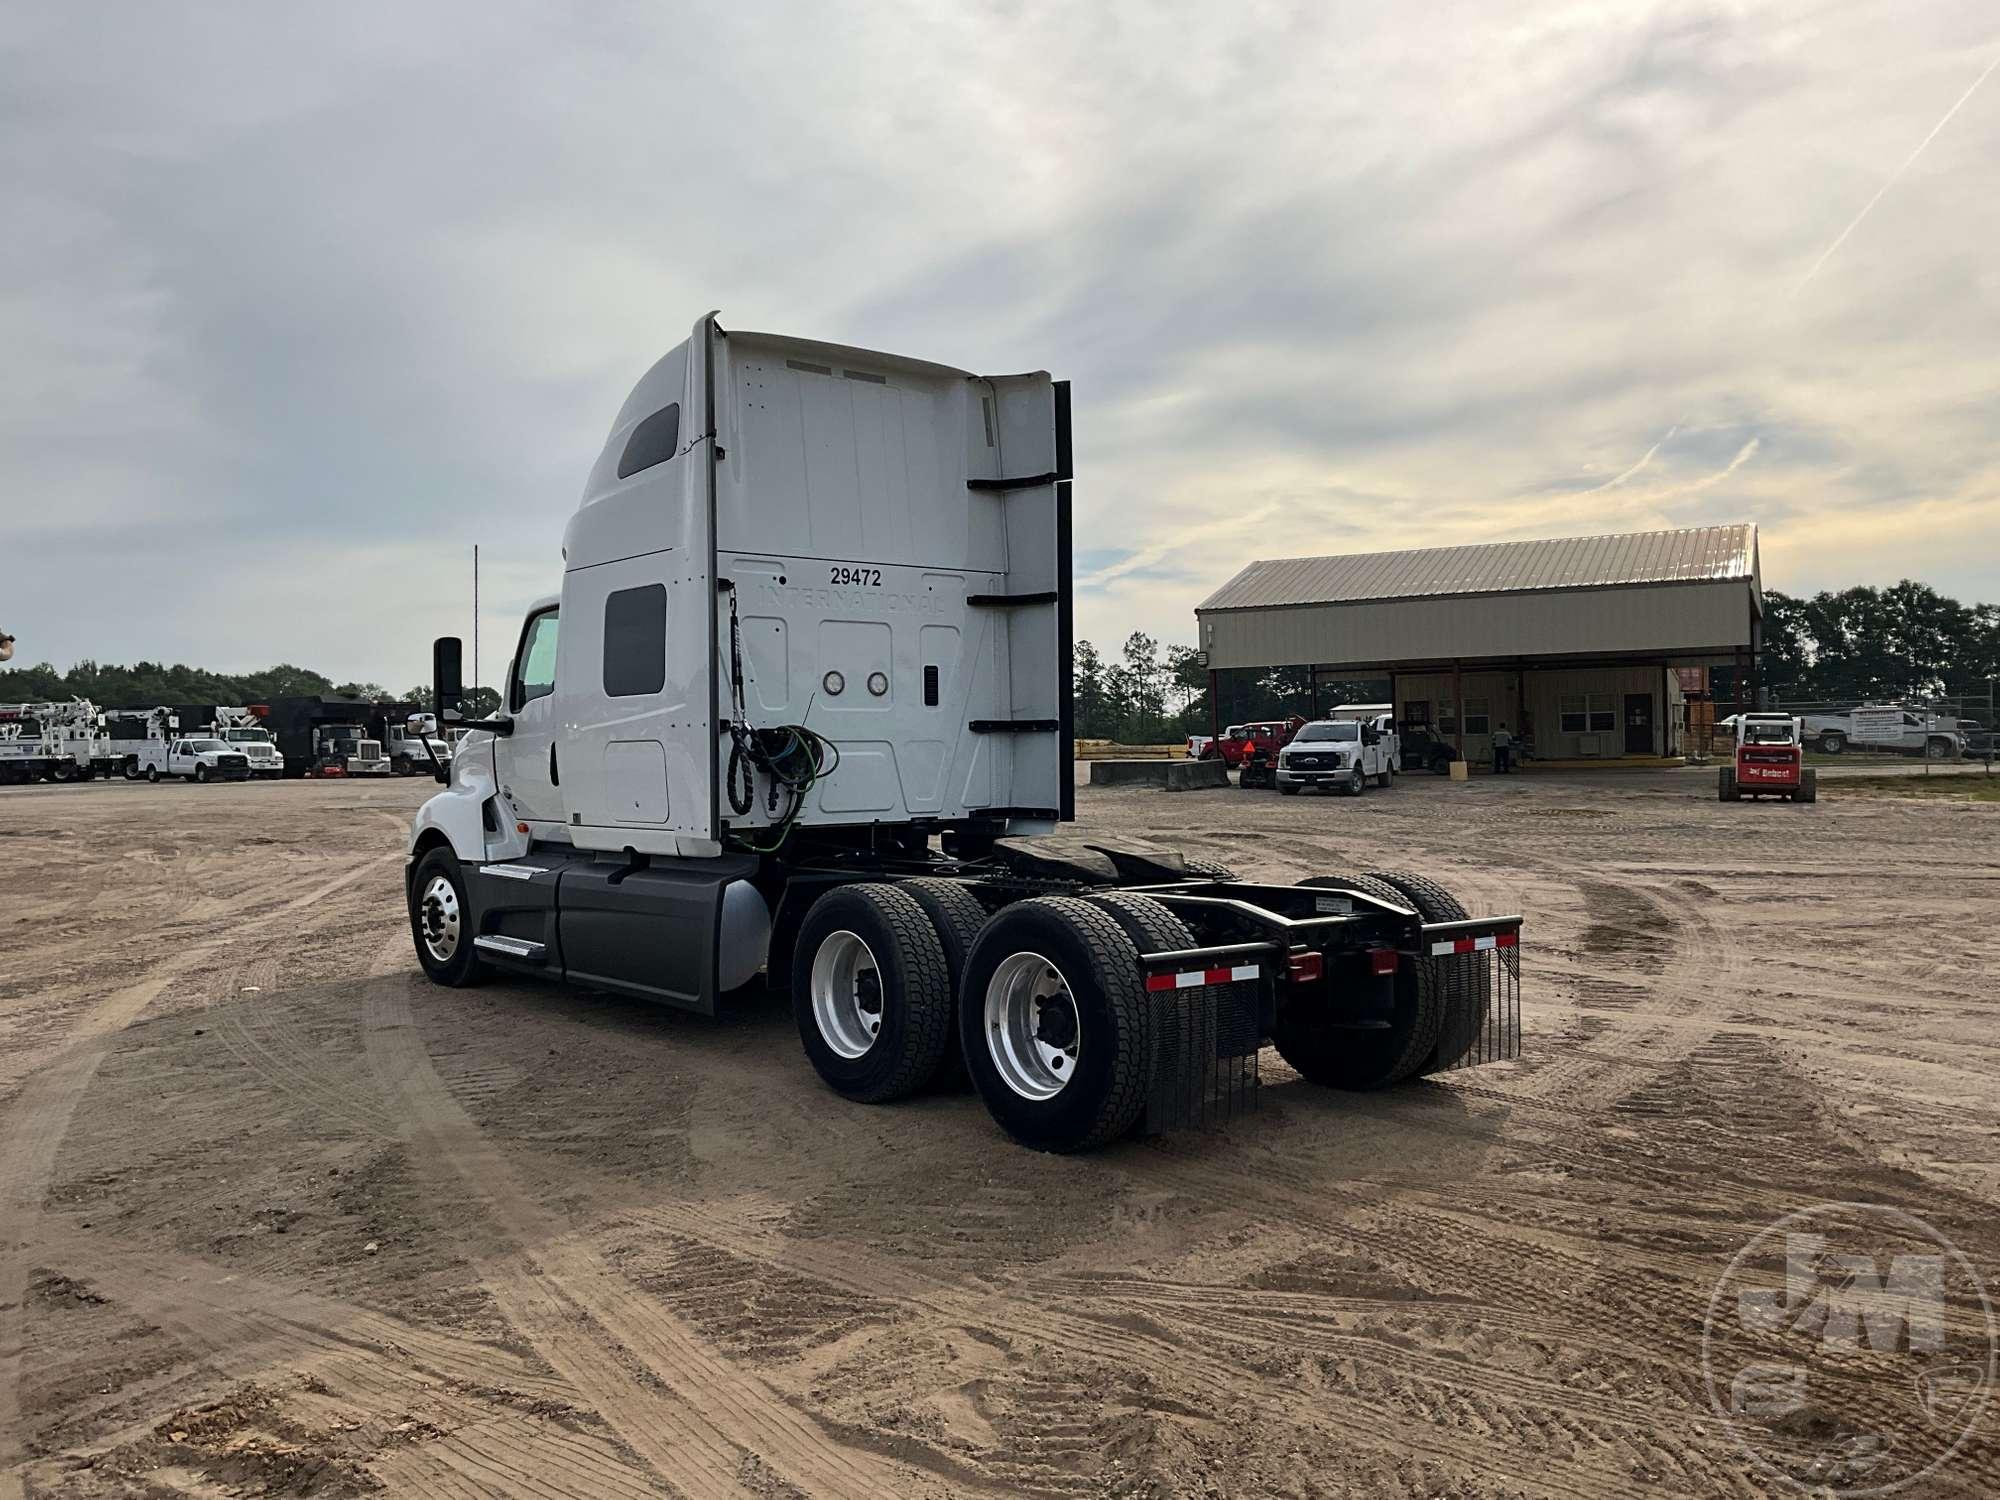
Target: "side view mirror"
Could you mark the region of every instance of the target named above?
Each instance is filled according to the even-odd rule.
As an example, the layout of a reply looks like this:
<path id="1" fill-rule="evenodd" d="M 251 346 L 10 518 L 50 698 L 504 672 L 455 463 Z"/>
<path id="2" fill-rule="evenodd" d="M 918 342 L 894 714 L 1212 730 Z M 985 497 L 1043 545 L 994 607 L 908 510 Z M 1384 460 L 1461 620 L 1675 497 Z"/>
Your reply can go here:
<path id="1" fill-rule="evenodd" d="M 458 637 L 440 637 L 433 642 L 433 692 L 439 723 L 461 720 L 464 697 L 463 674 L 463 642 Z"/>

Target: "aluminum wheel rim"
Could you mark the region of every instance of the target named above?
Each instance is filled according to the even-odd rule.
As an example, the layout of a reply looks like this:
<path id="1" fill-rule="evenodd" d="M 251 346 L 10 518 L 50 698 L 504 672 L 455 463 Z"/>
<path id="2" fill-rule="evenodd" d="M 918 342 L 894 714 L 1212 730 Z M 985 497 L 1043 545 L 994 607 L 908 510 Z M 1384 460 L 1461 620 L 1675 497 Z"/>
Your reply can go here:
<path id="1" fill-rule="evenodd" d="M 882 1027 L 884 1012 L 884 986 L 880 968 L 869 945 L 857 934 L 844 928 L 824 938 L 815 955 L 810 982 L 814 1022 L 825 1044 L 844 1060 L 860 1059 L 873 1047 Z"/>
<path id="2" fill-rule="evenodd" d="M 425 948 L 432 958 L 439 963 L 448 963 L 456 953 L 461 934 L 461 913 L 457 890 L 445 875 L 435 875 L 427 885 L 420 904 L 420 922 Z"/>
<path id="3" fill-rule="evenodd" d="M 1075 1076 L 1081 1051 L 1081 1018 L 1071 989 L 1061 971 L 1040 953 L 1019 952 L 1000 962 L 987 986 L 984 1004 L 985 1031 L 990 1056 L 1002 1081 L 1014 1093 L 1028 1100 L 1045 1101 L 1058 1095 Z"/>

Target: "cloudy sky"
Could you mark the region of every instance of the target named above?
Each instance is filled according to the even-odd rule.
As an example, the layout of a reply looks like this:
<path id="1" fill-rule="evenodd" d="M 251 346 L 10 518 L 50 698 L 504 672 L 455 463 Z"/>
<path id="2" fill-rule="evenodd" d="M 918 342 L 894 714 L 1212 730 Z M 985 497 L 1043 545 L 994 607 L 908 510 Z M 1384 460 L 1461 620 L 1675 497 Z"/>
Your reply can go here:
<path id="1" fill-rule="evenodd" d="M 142 4 L 16 5 L 0 21 L 0 619 L 27 661 L 169 659 L 237 670 L 285 660 L 401 688 L 423 677 L 433 634 L 470 629 L 470 547 L 483 545 L 485 677 L 497 678 L 523 603 L 554 584 L 562 525 L 630 383 L 700 315 L 993 370 L 1043 367 L 1075 381 L 1079 632 L 1111 645 L 1134 626 L 1191 641 L 1193 603 L 1250 558 L 1745 520 L 1761 522 L 1766 581 L 1791 591 L 1916 576 L 1963 597 L 2000 598 L 2000 192 L 2000 15 L 1989 3 L 1209 4 L 984 3 Z"/>

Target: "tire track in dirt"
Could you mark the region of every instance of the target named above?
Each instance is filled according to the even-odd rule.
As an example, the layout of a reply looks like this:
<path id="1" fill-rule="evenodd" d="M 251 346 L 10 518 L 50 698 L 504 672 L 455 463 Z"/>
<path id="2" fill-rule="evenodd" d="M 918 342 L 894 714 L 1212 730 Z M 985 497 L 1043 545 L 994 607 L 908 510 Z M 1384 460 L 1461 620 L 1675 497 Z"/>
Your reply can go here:
<path id="1" fill-rule="evenodd" d="M 230 933 L 174 950 L 159 961 L 152 974 L 101 999 L 77 1017 L 58 1056 L 29 1077 L 0 1122 L 0 1217 L 7 1237 L 0 1244 L 0 1500 L 19 1500 L 22 1491 L 15 1471 L 23 1455 L 19 1381 L 25 1352 L 24 1295 L 37 1251 L 43 1203 L 59 1149 L 78 1104 L 101 1065 L 110 1039 L 129 1025 L 176 979 L 208 958 L 293 911 L 310 908 L 390 859 L 401 859 L 401 851 L 391 855 L 372 855 L 353 863 L 337 877 L 262 914 L 239 921 Z"/>
<path id="2" fill-rule="evenodd" d="M 769 1387 L 711 1352 L 678 1317 L 607 1269 L 593 1251 L 531 1198 L 506 1160 L 444 1086 L 417 1034 L 409 998 L 413 977 L 370 981 L 366 1046 L 379 1075 L 404 1106 L 409 1134 L 485 1200 L 504 1239 L 484 1260 L 488 1289 L 506 1317 L 660 1475 L 697 1500 L 750 1493 L 742 1477 L 747 1464 L 758 1461 L 809 1494 L 885 1494 L 896 1488 L 897 1472 L 870 1453 L 842 1448 Z M 626 1352 L 664 1389 L 657 1389 L 606 1355 L 608 1343 Z"/>

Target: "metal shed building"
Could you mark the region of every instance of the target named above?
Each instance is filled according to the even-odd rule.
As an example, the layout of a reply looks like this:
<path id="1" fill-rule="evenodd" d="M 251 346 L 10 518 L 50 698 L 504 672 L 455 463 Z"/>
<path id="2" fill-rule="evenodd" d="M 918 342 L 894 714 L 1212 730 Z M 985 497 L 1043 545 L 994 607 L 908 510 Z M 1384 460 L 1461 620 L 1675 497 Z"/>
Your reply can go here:
<path id="1" fill-rule="evenodd" d="M 1752 694 L 1763 610 L 1755 525 L 1736 524 L 1666 531 L 1253 562 L 1197 606 L 1198 640 L 1212 675 L 1228 669 L 1306 666 L 1318 680 L 1389 677 L 1399 721 L 1433 728 L 1475 762 L 1490 757 L 1490 730 L 1503 722 L 1545 759 L 1678 754 L 1683 700 L 1675 668 L 1732 666 L 1741 690 Z"/>

